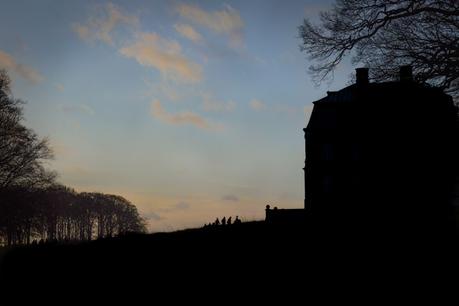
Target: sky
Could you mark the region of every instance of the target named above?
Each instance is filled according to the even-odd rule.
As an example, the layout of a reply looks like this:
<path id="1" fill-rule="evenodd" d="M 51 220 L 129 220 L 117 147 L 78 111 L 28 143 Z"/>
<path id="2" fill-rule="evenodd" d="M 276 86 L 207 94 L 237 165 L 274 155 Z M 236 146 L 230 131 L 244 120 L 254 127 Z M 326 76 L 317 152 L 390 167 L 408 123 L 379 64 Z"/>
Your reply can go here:
<path id="1" fill-rule="evenodd" d="M 299 47 L 298 27 L 304 18 L 317 20 L 319 12 L 330 7 L 330 1 L 104 1 L 1 0 L 0 17 L 0 68 L 6 68 L 13 79 L 12 95 L 25 101 L 25 124 L 43 137 L 48 137 L 56 157 L 47 166 L 59 173 L 59 182 L 81 191 L 95 191 L 121 195 L 131 201 L 148 221 L 150 231 L 168 231 L 200 226 L 219 217 L 238 216 L 244 220 L 264 219 L 264 207 L 268 204 L 282 208 L 301 208 L 303 204 L 304 129 L 312 109 L 312 102 L 326 95 L 326 90 L 337 90 L 345 86 L 353 67 L 345 63 L 337 70 L 332 80 L 318 86 L 313 83 L 307 69 L 310 63 Z"/>

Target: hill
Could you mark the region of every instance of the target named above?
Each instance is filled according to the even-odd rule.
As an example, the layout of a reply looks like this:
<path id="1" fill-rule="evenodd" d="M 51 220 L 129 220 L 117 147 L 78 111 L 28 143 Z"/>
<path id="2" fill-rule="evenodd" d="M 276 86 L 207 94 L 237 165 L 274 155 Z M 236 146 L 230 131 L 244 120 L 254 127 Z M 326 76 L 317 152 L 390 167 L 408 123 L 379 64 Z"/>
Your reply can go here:
<path id="1" fill-rule="evenodd" d="M 73 292 L 76 287 L 83 296 L 95 289 L 98 295 L 103 294 L 96 288 L 104 288 L 130 294 L 138 288 L 150 288 L 138 294 L 152 294 L 156 297 L 183 298 L 183 294 L 202 294 L 217 293 L 221 296 L 246 293 L 263 295 L 289 292 L 291 298 L 316 286 L 331 285 L 349 286 L 349 276 L 356 277 L 358 282 L 381 282 L 389 275 L 393 281 L 399 281 L 399 277 L 415 278 L 419 275 L 425 276 L 429 272 L 454 273 L 454 245 L 415 244 L 409 241 L 397 241 L 390 245 L 380 240 L 376 241 L 319 235 L 306 226 L 300 224 L 278 226 L 259 221 L 236 225 L 184 230 L 170 233 L 142 234 L 132 234 L 120 237 L 75 244 L 51 244 L 17 247 L 6 252 L 3 257 L 1 268 L 2 289 L 18 286 L 35 290 L 61 290 Z"/>

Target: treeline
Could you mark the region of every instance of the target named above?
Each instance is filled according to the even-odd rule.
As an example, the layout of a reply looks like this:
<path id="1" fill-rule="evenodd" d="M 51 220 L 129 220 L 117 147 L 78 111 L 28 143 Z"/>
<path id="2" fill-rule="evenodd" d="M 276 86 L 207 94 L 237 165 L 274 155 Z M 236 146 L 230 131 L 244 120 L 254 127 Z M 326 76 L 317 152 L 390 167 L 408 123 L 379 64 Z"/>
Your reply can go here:
<path id="1" fill-rule="evenodd" d="M 18 187 L 3 189 L 0 193 L 1 202 L 0 209 L 0 238 L 4 244 L 10 245 L 19 244 L 29 244 L 34 241 L 57 241 L 90 240 L 95 238 L 112 237 L 129 232 L 145 232 L 145 225 L 135 206 L 127 200 L 120 196 L 99 193 L 75 192 L 72 188 L 56 185 L 45 188 L 30 188 Z"/>
<path id="2" fill-rule="evenodd" d="M 0 70 L 0 244 L 28 244 L 34 241 L 77 240 L 89 240 L 99 237 L 110 237 L 128 232 L 140 232 L 145 231 L 145 225 L 135 206 L 123 197 L 98 193 L 77 193 L 72 189 L 61 185 L 56 182 L 56 173 L 48 170 L 44 167 L 46 161 L 53 158 L 53 153 L 46 138 L 41 139 L 33 130 L 24 126 L 23 107 L 24 102 L 13 97 L 10 88 L 11 80 L 5 70 Z"/>

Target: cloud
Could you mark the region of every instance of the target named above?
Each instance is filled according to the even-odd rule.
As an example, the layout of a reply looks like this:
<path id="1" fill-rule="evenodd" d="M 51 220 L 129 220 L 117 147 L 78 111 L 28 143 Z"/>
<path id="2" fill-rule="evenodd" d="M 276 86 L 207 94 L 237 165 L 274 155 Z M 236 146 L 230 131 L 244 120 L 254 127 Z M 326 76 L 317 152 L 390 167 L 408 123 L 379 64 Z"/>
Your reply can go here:
<path id="1" fill-rule="evenodd" d="M 234 110 L 236 105 L 234 101 L 231 100 L 227 102 L 217 100 L 209 93 L 202 93 L 203 102 L 202 106 L 205 111 L 222 112 L 230 112 Z"/>
<path id="2" fill-rule="evenodd" d="M 186 210 L 190 208 L 190 204 L 187 203 L 182 201 L 182 202 L 177 203 L 174 207 L 175 209 L 180 210 Z"/>
<path id="3" fill-rule="evenodd" d="M 141 65 L 158 69 L 164 79 L 190 83 L 196 83 L 201 81 L 203 77 L 203 70 L 201 65 L 190 60 L 183 55 L 181 45 L 176 41 L 162 37 L 156 33 L 139 32 L 139 26 L 140 22 L 138 17 L 125 12 L 115 4 L 109 3 L 98 7 L 85 23 L 79 23 L 73 24 L 73 29 L 81 39 L 88 41 L 101 41 L 113 46 L 117 41 L 113 37 L 117 30 L 131 30 L 128 34 L 134 35 L 132 40 L 120 42 L 116 44 L 119 52 L 125 57 L 134 59 Z M 203 38 L 191 26 L 182 24 L 176 24 L 176 30 L 180 33 L 190 39 L 197 41 Z"/>
<path id="4" fill-rule="evenodd" d="M 112 3 L 107 3 L 106 5 L 97 9 L 94 15 L 89 18 L 85 24 L 75 23 L 72 28 L 78 35 L 81 39 L 86 41 L 99 40 L 110 45 L 114 44 L 112 36 L 112 33 L 118 25 L 123 25 L 133 27 L 138 26 L 139 22 L 138 17 L 124 13 L 119 7 Z"/>
<path id="5" fill-rule="evenodd" d="M 168 214 L 173 213 L 179 211 L 183 211 L 187 210 L 192 206 L 187 202 L 181 201 L 177 203 L 170 206 L 169 207 L 160 209 L 161 212 L 165 214 Z"/>
<path id="6" fill-rule="evenodd" d="M 178 101 L 184 96 L 182 91 L 177 89 L 173 84 L 167 80 L 161 78 L 160 82 L 155 82 L 147 80 L 144 80 L 145 84 L 149 87 L 147 94 L 149 96 L 153 96 L 155 97 L 162 96 L 171 101 Z"/>
<path id="7" fill-rule="evenodd" d="M 143 218 L 144 218 L 149 221 L 150 220 L 155 221 L 159 221 L 165 219 L 158 214 L 153 212 L 147 212 L 149 213 L 145 213 L 141 214 Z"/>
<path id="8" fill-rule="evenodd" d="M 265 103 L 257 99 L 252 99 L 249 103 L 249 105 L 252 109 L 256 111 L 260 111 L 266 108 L 266 107 Z"/>
<path id="9" fill-rule="evenodd" d="M 237 11 L 227 4 L 222 10 L 208 12 L 192 4 L 179 4 L 176 9 L 181 16 L 196 24 L 200 25 L 220 34 L 224 34 L 230 36 L 230 44 L 234 47 L 241 47 L 243 40 L 242 32 L 244 27 L 244 23 L 238 11 Z"/>
<path id="10" fill-rule="evenodd" d="M 138 36 L 137 41 L 120 49 L 121 54 L 129 58 L 133 58 L 141 65 L 158 69 L 165 78 L 172 79 L 179 81 L 194 83 L 198 82 L 202 80 L 202 67 L 198 64 L 190 61 L 181 54 L 181 47 L 178 42 L 164 38 L 155 33 L 140 33 Z"/>
<path id="11" fill-rule="evenodd" d="M 226 201 L 237 202 L 239 201 L 239 198 L 237 196 L 233 195 L 226 195 L 222 197 L 222 200 Z"/>
<path id="12" fill-rule="evenodd" d="M 62 84 L 58 83 L 57 83 L 54 85 L 55 87 L 58 91 L 62 92 L 66 89 L 65 88 Z"/>
<path id="13" fill-rule="evenodd" d="M 184 37 L 194 42 L 194 43 L 198 43 L 202 42 L 203 39 L 200 33 L 195 30 L 192 26 L 185 24 L 176 24 L 174 27 L 179 34 Z"/>
<path id="14" fill-rule="evenodd" d="M 0 67 L 16 74 L 32 83 L 36 84 L 44 80 L 44 77 L 38 72 L 32 68 L 28 66 L 19 63 L 10 55 L 4 51 L 0 50 Z"/>
<path id="15" fill-rule="evenodd" d="M 198 128 L 203 129 L 211 130 L 212 129 L 221 129 L 221 127 L 210 123 L 204 118 L 197 114 L 193 112 L 187 111 L 174 114 L 168 113 L 162 106 L 160 100 L 154 100 L 151 104 L 151 115 L 155 118 L 167 123 L 174 125 L 192 125 Z"/>
<path id="16" fill-rule="evenodd" d="M 90 107 L 84 104 L 75 104 L 71 105 L 67 104 L 65 105 L 61 105 L 60 108 L 63 112 L 71 114 L 82 114 L 91 115 L 91 116 L 95 114 L 95 111 Z"/>

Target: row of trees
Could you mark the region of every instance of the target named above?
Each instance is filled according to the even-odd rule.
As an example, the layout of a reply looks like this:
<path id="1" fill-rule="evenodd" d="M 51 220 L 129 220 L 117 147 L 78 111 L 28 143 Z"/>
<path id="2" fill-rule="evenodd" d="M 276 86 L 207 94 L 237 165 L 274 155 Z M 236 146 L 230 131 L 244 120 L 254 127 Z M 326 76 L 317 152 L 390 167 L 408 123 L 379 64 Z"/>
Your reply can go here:
<path id="1" fill-rule="evenodd" d="M 35 188 L 15 187 L 2 190 L 0 194 L 1 201 L 0 210 L 0 238 L 4 244 L 12 245 L 17 244 L 28 244 L 35 240 L 55 241 L 86 240 L 104 237 L 110 237 L 129 232 L 145 232 L 145 224 L 134 205 L 121 196 L 98 193 L 76 192 L 72 189 L 61 185 L 55 185 L 45 188 Z"/>
<path id="2" fill-rule="evenodd" d="M 27 244 L 35 240 L 90 240 L 97 237 L 110 237 L 128 232 L 145 232 L 145 225 L 135 206 L 123 197 L 98 193 L 77 193 L 72 189 L 56 183 L 56 173 L 46 169 L 44 165 L 53 155 L 46 138 L 41 138 L 31 129 L 24 126 L 23 121 L 23 102 L 12 97 L 10 87 L 11 81 L 5 70 L 0 70 L 0 244 Z"/>

